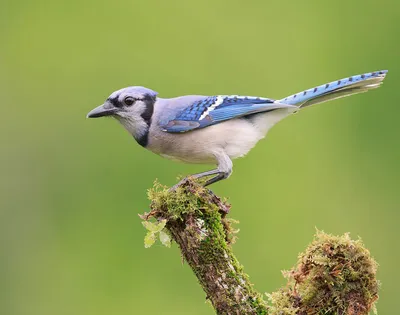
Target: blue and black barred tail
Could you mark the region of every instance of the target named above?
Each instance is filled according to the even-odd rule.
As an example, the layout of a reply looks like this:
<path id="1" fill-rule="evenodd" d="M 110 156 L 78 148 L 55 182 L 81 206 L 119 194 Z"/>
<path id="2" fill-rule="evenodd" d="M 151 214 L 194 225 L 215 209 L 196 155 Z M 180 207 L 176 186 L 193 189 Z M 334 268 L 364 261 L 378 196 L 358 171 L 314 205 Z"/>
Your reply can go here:
<path id="1" fill-rule="evenodd" d="M 373 72 L 357 75 L 335 81 L 306 90 L 292 95 L 277 101 L 280 103 L 291 105 L 296 105 L 302 108 L 308 106 L 343 97 L 364 92 L 379 87 L 386 75 L 387 70 Z"/>

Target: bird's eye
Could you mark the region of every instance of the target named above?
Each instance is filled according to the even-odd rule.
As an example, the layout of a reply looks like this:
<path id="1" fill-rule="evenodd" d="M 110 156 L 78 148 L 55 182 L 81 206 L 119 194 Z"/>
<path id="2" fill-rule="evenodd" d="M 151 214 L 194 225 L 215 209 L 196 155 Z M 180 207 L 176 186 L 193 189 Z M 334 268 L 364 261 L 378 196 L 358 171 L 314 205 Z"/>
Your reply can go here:
<path id="1" fill-rule="evenodd" d="M 128 106 L 130 106 L 134 104 L 135 100 L 133 97 L 128 96 L 128 98 L 127 96 L 124 100 L 124 103 Z"/>

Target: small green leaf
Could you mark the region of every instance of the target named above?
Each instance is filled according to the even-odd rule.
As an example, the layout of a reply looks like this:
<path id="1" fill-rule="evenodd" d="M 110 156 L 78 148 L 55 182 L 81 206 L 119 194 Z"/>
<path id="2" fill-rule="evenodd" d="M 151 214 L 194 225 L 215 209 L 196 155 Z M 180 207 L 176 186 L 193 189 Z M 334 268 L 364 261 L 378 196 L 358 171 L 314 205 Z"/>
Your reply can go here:
<path id="1" fill-rule="evenodd" d="M 149 231 L 146 235 L 144 239 L 144 244 L 145 248 L 147 248 L 151 247 L 154 243 L 156 239 L 156 234 L 153 232 Z"/>
<path id="2" fill-rule="evenodd" d="M 142 221 L 143 226 L 149 231 L 152 232 L 157 232 L 158 230 L 158 225 L 152 222 L 148 221 Z"/>
<path id="3" fill-rule="evenodd" d="M 159 236 L 161 243 L 165 246 L 169 248 L 170 246 L 171 248 L 171 239 L 169 235 L 165 232 L 164 231 L 160 231 L 160 235 Z"/>
<path id="4" fill-rule="evenodd" d="M 167 220 L 164 219 L 159 222 L 156 222 L 154 223 L 150 221 L 142 221 L 143 226 L 149 231 L 154 232 L 158 232 L 162 230 L 165 227 Z"/>
<path id="5" fill-rule="evenodd" d="M 162 220 L 157 224 L 157 226 L 155 232 L 159 232 L 164 229 L 165 226 L 167 221 L 166 219 Z"/>

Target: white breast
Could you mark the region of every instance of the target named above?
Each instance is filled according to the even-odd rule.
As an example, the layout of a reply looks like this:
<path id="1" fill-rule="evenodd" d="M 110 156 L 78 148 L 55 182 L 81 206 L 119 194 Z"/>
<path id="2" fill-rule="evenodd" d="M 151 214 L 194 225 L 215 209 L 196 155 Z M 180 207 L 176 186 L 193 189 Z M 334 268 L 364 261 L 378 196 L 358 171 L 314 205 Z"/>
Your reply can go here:
<path id="1" fill-rule="evenodd" d="M 257 114 L 248 119 L 234 119 L 204 128 L 182 133 L 170 133 L 162 131 L 156 123 L 151 125 L 149 137 L 148 149 L 168 159 L 177 160 L 189 163 L 208 164 L 216 164 L 215 153 L 223 151 L 232 159 L 244 156 L 254 147 L 259 140 L 263 138 L 271 127 L 276 123 L 291 113 L 293 109 L 280 109 L 270 112 Z"/>

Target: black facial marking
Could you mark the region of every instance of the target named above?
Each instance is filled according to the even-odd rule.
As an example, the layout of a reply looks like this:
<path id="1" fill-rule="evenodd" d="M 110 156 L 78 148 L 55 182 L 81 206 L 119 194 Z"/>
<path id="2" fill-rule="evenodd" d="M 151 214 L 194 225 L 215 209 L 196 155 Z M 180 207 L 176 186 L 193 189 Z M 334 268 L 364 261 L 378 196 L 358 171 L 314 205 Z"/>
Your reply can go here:
<path id="1" fill-rule="evenodd" d="M 139 99 L 145 103 L 145 110 L 141 115 L 141 116 L 146 123 L 148 127 L 145 133 L 141 136 L 137 138 L 136 139 L 136 140 L 141 146 L 146 147 L 148 143 L 150 124 L 151 126 L 151 121 L 154 109 L 154 104 L 156 100 L 156 96 L 152 96 L 148 94 L 145 94 L 143 98 Z"/>
<path id="2" fill-rule="evenodd" d="M 329 86 L 329 84 L 326 84 L 325 88 L 326 90 Z"/>
<path id="3" fill-rule="evenodd" d="M 304 97 L 307 93 L 307 91 L 304 91 L 303 94 Z"/>
<path id="4" fill-rule="evenodd" d="M 148 143 L 149 130 L 148 132 L 148 130 L 140 137 L 136 138 L 136 140 L 140 146 L 141 145 L 142 147 L 146 147 Z"/>
<path id="5" fill-rule="evenodd" d="M 121 108 L 122 106 L 121 102 L 119 102 L 118 97 L 113 97 L 115 98 L 108 98 L 107 102 L 108 101 L 110 103 L 115 107 Z"/>
<path id="6" fill-rule="evenodd" d="M 314 88 L 313 93 L 315 93 L 316 92 L 318 88 L 316 88 L 318 87 Z"/>
<path id="7" fill-rule="evenodd" d="M 154 108 L 154 104 L 156 100 L 156 97 L 148 94 L 145 94 L 143 98 L 146 108 L 144 112 L 141 115 L 141 116 L 149 127 L 150 127 L 152 115 L 153 115 Z"/>

